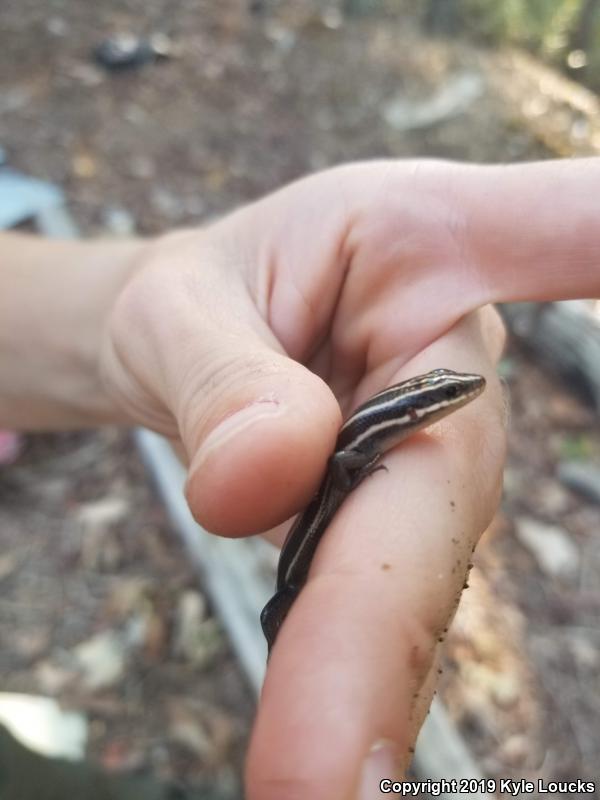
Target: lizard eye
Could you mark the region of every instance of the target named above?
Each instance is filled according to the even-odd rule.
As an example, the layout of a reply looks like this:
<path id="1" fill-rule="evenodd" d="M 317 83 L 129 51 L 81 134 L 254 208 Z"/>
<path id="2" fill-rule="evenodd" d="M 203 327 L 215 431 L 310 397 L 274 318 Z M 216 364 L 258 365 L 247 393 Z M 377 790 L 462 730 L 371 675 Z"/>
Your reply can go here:
<path id="1" fill-rule="evenodd" d="M 446 388 L 445 394 L 448 399 L 453 399 L 457 397 L 458 393 L 458 387 L 455 385 L 451 385 Z"/>

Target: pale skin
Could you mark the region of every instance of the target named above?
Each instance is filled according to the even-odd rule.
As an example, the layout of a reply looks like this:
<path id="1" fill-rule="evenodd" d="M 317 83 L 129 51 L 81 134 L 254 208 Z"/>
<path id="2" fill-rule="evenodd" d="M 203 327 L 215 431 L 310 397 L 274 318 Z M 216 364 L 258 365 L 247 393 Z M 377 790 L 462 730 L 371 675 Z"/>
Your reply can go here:
<path id="1" fill-rule="evenodd" d="M 475 402 L 385 456 L 388 471 L 374 474 L 343 505 L 319 548 L 308 583 L 293 607 L 272 654 L 248 756 L 246 796 L 251 800 L 342 800 L 375 797 L 376 778 L 402 772 L 434 687 L 437 643 L 453 614 L 473 547 L 498 505 L 505 446 L 505 401 L 494 371 L 503 347 L 503 327 L 488 303 L 509 300 L 546 300 L 600 295 L 600 160 L 588 160 L 499 167 L 479 167 L 433 162 L 377 162 L 340 167 L 300 181 L 211 225 L 142 242 L 51 242 L 10 234 L 0 236 L 0 427 L 34 430 L 112 423 L 145 425 L 171 437 L 188 464 L 187 499 L 194 514 L 209 530 L 232 537 L 279 527 L 272 537 L 281 540 L 289 518 L 305 504 L 317 485 L 341 421 L 360 401 L 388 384 L 439 366 L 481 373 L 489 380 L 487 390 Z"/>

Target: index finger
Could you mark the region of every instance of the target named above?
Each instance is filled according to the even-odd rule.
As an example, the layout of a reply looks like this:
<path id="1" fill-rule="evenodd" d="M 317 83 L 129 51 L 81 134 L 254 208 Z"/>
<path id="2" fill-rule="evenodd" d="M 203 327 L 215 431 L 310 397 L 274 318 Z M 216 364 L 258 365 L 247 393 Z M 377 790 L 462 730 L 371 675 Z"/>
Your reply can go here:
<path id="1" fill-rule="evenodd" d="M 270 662 L 247 764 L 249 800 L 333 800 L 357 797 L 363 763 L 374 744 L 383 740 L 393 744 L 393 752 L 401 761 L 417 734 L 417 699 L 460 596 L 472 549 L 491 516 L 498 501 L 504 450 L 504 404 L 493 366 L 499 355 L 501 337 L 486 311 L 463 321 L 409 364 L 398 380 L 440 366 L 483 373 L 489 385 L 480 399 L 386 455 L 388 471 L 364 482 L 339 510 L 319 547 L 309 579 L 282 628 Z M 376 796 L 377 787 L 371 785 L 369 797 Z"/>

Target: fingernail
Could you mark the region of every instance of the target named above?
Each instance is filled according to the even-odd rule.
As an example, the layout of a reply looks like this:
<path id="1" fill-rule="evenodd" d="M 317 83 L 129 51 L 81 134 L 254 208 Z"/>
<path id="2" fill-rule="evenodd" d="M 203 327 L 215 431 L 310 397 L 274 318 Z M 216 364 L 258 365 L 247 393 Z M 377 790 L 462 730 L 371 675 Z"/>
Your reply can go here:
<path id="1" fill-rule="evenodd" d="M 363 764 L 356 800 L 373 800 L 378 797 L 390 796 L 381 792 L 382 781 L 388 781 L 392 782 L 398 779 L 398 770 L 397 747 L 392 741 L 383 739 L 377 741 L 371 748 Z"/>
<path id="2" fill-rule="evenodd" d="M 245 429 L 255 424 L 258 420 L 275 416 L 283 412 L 281 406 L 272 394 L 253 401 L 248 405 L 225 417 L 208 435 L 197 452 L 190 466 L 190 473 L 194 471 L 208 456 L 211 452 L 222 447 L 230 439 L 236 436 Z"/>

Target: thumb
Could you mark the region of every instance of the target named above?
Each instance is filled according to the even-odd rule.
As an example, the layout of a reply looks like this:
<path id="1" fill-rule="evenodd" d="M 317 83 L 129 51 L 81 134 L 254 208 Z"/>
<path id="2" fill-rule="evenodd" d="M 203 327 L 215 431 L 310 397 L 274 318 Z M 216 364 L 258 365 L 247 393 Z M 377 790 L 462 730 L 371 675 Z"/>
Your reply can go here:
<path id="1" fill-rule="evenodd" d="M 250 345 L 240 342 L 215 343 L 210 370 L 211 380 L 198 382 L 192 379 L 193 390 L 182 392 L 183 410 L 179 423 L 190 462 L 186 492 L 186 498 L 194 515 L 208 530 L 232 537 L 265 530 L 283 521 L 305 504 L 316 488 L 328 456 L 333 448 L 340 421 L 339 407 L 331 391 L 323 381 L 300 364 L 262 344 Z"/>
<path id="2" fill-rule="evenodd" d="M 181 441 L 189 464 L 186 496 L 193 514 L 208 530 L 231 536 L 263 531 L 288 517 L 309 499 L 319 480 L 339 427 L 341 414 L 333 393 L 320 378 L 286 355 L 256 304 L 236 257 L 209 246 L 193 232 L 179 232 L 159 240 L 117 300 L 107 330 L 102 369 L 108 389 L 132 420 Z M 288 313 L 288 327 L 302 334 L 304 342 L 311 339 L 311 326 L 296 313 Z"/>

